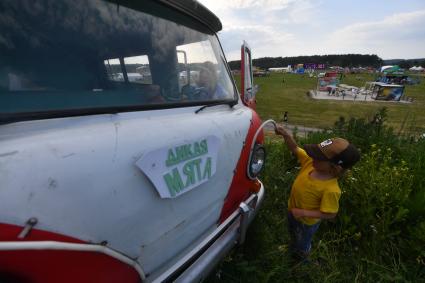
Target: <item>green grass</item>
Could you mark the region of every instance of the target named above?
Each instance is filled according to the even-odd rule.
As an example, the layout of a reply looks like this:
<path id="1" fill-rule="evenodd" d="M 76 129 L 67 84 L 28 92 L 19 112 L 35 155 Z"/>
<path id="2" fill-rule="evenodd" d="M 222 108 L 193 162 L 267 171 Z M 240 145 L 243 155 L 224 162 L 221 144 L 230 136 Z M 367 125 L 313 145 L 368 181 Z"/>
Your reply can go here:
<path id="1" fill-rule="evenodd" d="M 323 221 L 314 239 L 311 259 L 321 261 L 319 266 L 314 265 L 294 264 L 288 251 L 287 202 L 291 186 L 299 170 L 297 163 L 283 143 L 281 138 L 267 138 L 265 145 L 267 152 L 266 169 L 261 177 L 266 191 L 264 202 L 255 220 L 248 231 L 247 240 L 244 245 L 233 250 L 206 281 L 210 283 L 229 282 L 253 283 L 262 282 L 417 282 L 425 282 L 425 179 L 425 139 L 397 133 L 385 125 L 386 111 L 381 109 L 378 113 L 383 117 L 382 123 L 373 123 L 363 118 L 340 121 L 328 132 L 311 133 L 305 138 L 297 138 L 299 144 L 316 143 L 333 136 L 341 136 L 354 142 L 362 152 L 361 161 L 339 182 L 342 190 L 339 215 L 332 221 Z"/>
<path id="2" fill-rule="evenodd" d="M 310 98 L 306 95 L 309 90 L 315 89 L 317 80 L 316 78 L 311 78 L 307 75 L 287 74 L 278 74 L 274 73 L 270 77 L 258 78 L 254 78 L 254 82 L 259 85 L 259 91 L 257 94 L 257 111 L 264 121 L 270 118 L 281 122 L 284 111 L 289 111 L 289 124 L 301 125 L 307 127 L 315 127 L 322 128 L 331 127 L 335 121 L 340 116 L 351 118 L 369 117 L 379 109 L 384 106 L 388 108 L 388 124 L 397 130 L 401 128 L 417 131 L 425 131 L 425 81 L 424 77 L 419 85 L 411 86 L 406 86 L 405 95 L 413 98 L 414 102 L 410 104 L 406 104 L 391 102 L 366 102 L 315 100 Z M 364 85 L 366 81 L 372 81 L 375 75 L 365 74 L 349 74 L 343 79 L 343 83 L 360 87 Z M 239 78 L 236 76 L 237 83 L 239 88 Z M 283 77 L 285 81 L 282 82 Z"/>

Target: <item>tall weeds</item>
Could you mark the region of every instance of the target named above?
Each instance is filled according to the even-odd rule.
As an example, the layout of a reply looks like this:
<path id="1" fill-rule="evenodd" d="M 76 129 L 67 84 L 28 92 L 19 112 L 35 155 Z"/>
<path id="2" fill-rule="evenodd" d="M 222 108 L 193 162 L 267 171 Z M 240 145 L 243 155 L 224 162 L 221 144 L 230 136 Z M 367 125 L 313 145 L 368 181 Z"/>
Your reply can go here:
<path id="1" fill-rule="evenodd" d="M 298 171 L 296 160 L 290 154 L 280 139 L 271 138 L 266 142 L 267 156 L 266 169 L 262 177 L 266 190 L 266 198 L 260 212 L 249 231 L 247 242 L 241 247 L 232 252 L 220 265 L 216 273 L 209 277 L 208 282 L 425 282 L 425 140 L 420 134 L 409 131 L 408 125 L 398 131 L 386 126 L 386 109 L 384 108 L 363 119 L 346 119 L 342 117 L 336 121 L 334 127 L 325 131 L 311 134 L 305 138 L 297 140 L 300 144 L 317 143 L 327 138 L 338 136 L 348 139 L 361 150 L 362 158 L 354 168 L 340 180 L 342 194 L 338 216 L 334 221 L 324 221 L 313 243 L 312 258 L 319 260 L 320 265 L 293 265 L 290 260 L 287 243 L 289 238 L 286 219 L 287 201 L 291 185 Z"/>

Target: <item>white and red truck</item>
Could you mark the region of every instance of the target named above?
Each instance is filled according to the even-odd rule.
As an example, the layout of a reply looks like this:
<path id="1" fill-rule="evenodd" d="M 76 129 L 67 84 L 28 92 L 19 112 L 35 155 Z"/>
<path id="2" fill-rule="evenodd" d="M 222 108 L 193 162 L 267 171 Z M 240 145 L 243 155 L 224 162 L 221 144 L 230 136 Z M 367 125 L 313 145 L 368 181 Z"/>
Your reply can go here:
<path id="1" fill-rule="evenodd" d="M 252 78 L 250 49 L 245 43 L 242 47 L 242 71 L 241 94 L 237 89 L 216 34 L 222 27 L 218 18 L 201 4 L 190 0 L 129 1 L 121 0 L 1 0 L 0 5 L 0 282 L 32 282 L 37 283 L 70 282 L 200 282 L 233 246 L 244 241 L 246 231 L 264 197 L 264 187 L 257 177 L 264 164 L 263 137 L 260 118 L 255 111 L 255 89 Z"/>

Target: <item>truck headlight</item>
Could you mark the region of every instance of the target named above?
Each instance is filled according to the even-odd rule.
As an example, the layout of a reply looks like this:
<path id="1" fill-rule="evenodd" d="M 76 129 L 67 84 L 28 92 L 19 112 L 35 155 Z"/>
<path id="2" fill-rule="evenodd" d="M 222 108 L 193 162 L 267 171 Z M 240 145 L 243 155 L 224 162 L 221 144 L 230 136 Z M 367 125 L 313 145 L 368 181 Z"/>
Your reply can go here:
<path id="1" fill-rule="evenodd" d="M 265 155 L 266 157 L 265 148 L 261 145 L 256 143 L 251 153 L 251 156 L 249 161 L 248 170 L 248 177 L 253 180 L 260 174 L 264 167 L 265 161 Z"/>

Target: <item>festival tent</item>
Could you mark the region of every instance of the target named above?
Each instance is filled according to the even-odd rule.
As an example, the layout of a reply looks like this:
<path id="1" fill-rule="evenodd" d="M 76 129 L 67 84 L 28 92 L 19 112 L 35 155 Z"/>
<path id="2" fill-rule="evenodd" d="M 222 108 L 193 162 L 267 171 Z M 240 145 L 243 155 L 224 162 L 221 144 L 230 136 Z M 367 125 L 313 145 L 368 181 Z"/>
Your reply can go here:
<path id="1" fill-rule="evenodd" d="M 398 65 L 393 65 L 395 66 L 385 66 L 381 68 L 381 72 L 383 72 L 385 74 L 403 74 L 404 70 L 399 67 Z"/>
<path id="2" fill-rule="evenodd" d="M 385 65 L 387 66 L 382 66 L 380 70 L 380 72 L 382 72 L 387 69 L 393 68 L 395 66 L 391 65 Z"/>
<path id="3" fill-rule="evenodd" d="M 269 68 L 269 71 L 274 72 L 280 72 L 284 73 L 289 72 L 287 73 L 292 72 L 292 68 L 291 65 L 288 65 L 288 67 L 275 67 Z"/>
<path id="4" fill-rule="evenodd" d="M 295 69 L 295 73 L 300 74 L 304 74 L 305 70 L 304 68 L 304 64 L 297 64 Z"/>
<path id="5" fill-rule="evenodd" d="M 424 68 L 420 66 L 416 67 L 416 66 L 412 67 L 408 70 L 413 71 L 420 71 L 418 72 L 423 71 L 425 70 L 425 68 Z"/>

